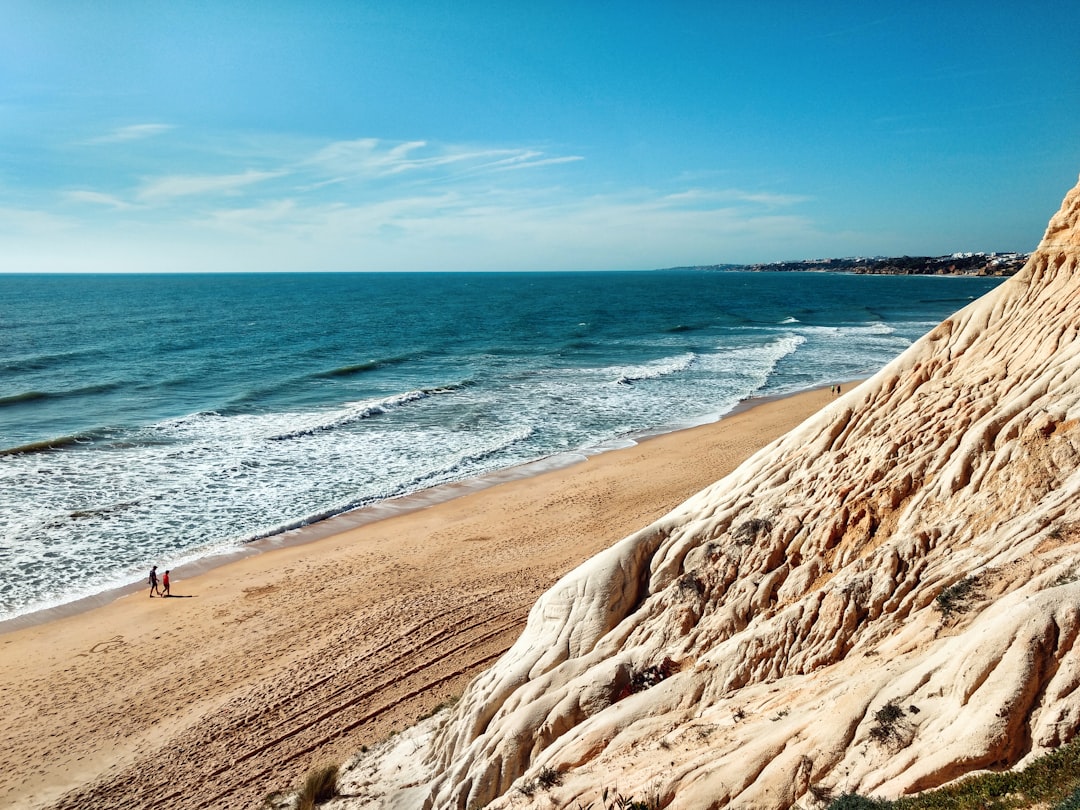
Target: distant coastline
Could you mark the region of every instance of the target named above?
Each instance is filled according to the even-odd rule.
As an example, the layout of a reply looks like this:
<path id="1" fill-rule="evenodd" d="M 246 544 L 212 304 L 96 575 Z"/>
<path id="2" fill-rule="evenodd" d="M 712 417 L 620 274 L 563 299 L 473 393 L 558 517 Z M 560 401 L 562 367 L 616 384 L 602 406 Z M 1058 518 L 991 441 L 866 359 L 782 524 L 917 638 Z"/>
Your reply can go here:
<path id="1" fill-rule="evenodd" d="M 813 259 L 752 264 L 722 264 L 667 268 L 671 270 L 780 272 L 838 272 L 874 275 L 928 275 L 1011 276 L 1021 269 L 1031 255 L 1030 253 L 957 253 L 945 256 L 859 257 Z"/>

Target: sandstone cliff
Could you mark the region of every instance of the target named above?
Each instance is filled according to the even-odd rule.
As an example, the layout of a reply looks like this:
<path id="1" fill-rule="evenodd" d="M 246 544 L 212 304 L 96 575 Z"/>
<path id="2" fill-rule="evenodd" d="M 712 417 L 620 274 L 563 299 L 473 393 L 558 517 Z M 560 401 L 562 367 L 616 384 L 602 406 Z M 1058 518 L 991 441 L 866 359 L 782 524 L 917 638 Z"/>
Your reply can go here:
<path id="1" fill-rule="evenodd" d="M 501 660 L 472 683 L 455 707 L 355 760 L 341 781 L 350 797 L 328 806 L 426 808 L 572 807 L 597 802 L 604 787 L 670 808 L 813 808 L 827 789 L 892 797 L 934 787 L 980 769 L 1009 769 L 1073 738 L 1080 727 L 1080 338 L 1080 185 L 1069 194 L 1025 268 L 990 294 L 955 314 L 877 374 L 711 487 L 565 577 L 533 607 L 525 633 Z"/>

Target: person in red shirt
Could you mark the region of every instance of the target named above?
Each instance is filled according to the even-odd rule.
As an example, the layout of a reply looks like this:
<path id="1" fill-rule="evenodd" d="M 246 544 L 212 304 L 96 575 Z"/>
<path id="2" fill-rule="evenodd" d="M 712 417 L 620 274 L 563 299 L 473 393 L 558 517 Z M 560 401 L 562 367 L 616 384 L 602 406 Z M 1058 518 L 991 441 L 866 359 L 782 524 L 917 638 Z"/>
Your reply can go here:
<path id="1" fill-rule="evenodd" d="M 162 589 L 161 596 L 166 597 L 170 596 L 170 574 L 169 570 L 166 570 L 163 576 L 162 581 Z"/>

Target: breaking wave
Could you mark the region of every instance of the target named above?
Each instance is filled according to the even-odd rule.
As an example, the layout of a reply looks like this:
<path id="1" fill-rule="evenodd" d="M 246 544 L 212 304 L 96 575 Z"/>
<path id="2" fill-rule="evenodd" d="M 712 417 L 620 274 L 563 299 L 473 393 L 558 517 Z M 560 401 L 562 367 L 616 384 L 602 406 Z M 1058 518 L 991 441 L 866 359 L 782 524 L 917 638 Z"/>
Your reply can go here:
<path id="1" fill-rule="evenodd" d="M 282 441 L 299 438 L 322 432 L 338 429 L 357 422 L 379 416 L 406 405 L 440 395 L 455 393 L 459 386 L 445 387 L 412 391 L 399 395 L 378 400 L 353 403 L 311 424 L 283 433 L 267 437 L 272 441 Z"/>
<path id="2" fill-rule="evenodd" d="M 686 371 L 691 368 L 698 356 L 696 353 L 691 352 L 676 358 L 663 360 L 648 364 L 628 368 L 614 381 L 620 385 L 627 385 L 646 380 L 659 378 Z"/>

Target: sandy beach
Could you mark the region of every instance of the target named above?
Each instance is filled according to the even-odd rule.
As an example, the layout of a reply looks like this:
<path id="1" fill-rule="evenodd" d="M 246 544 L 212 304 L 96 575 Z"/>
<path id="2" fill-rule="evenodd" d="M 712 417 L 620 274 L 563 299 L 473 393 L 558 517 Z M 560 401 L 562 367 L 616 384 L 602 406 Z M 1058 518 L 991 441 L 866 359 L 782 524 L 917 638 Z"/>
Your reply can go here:
<path id="1" fill-rule="evenodd" d="M 652 438 L 630 448 L 608 452 L 569 467 L 469 492 L 446 502 L 386 518 L 311 542 L 276 548 L 189 577 L 174 571 L 171 599 L 148 598 L 145 588 L 88 611 L 0 634 L 0 794 L 0 807 L 255 808 L 269 792 L 290 788 L 315 764 L 338 761 L 410 724 L 461 692 L 466 682 L 510 647 L 538 595 L 583 560 L 664 514 L 831 400 L 827 388 L 755 405 L 710 425 Z"/>

